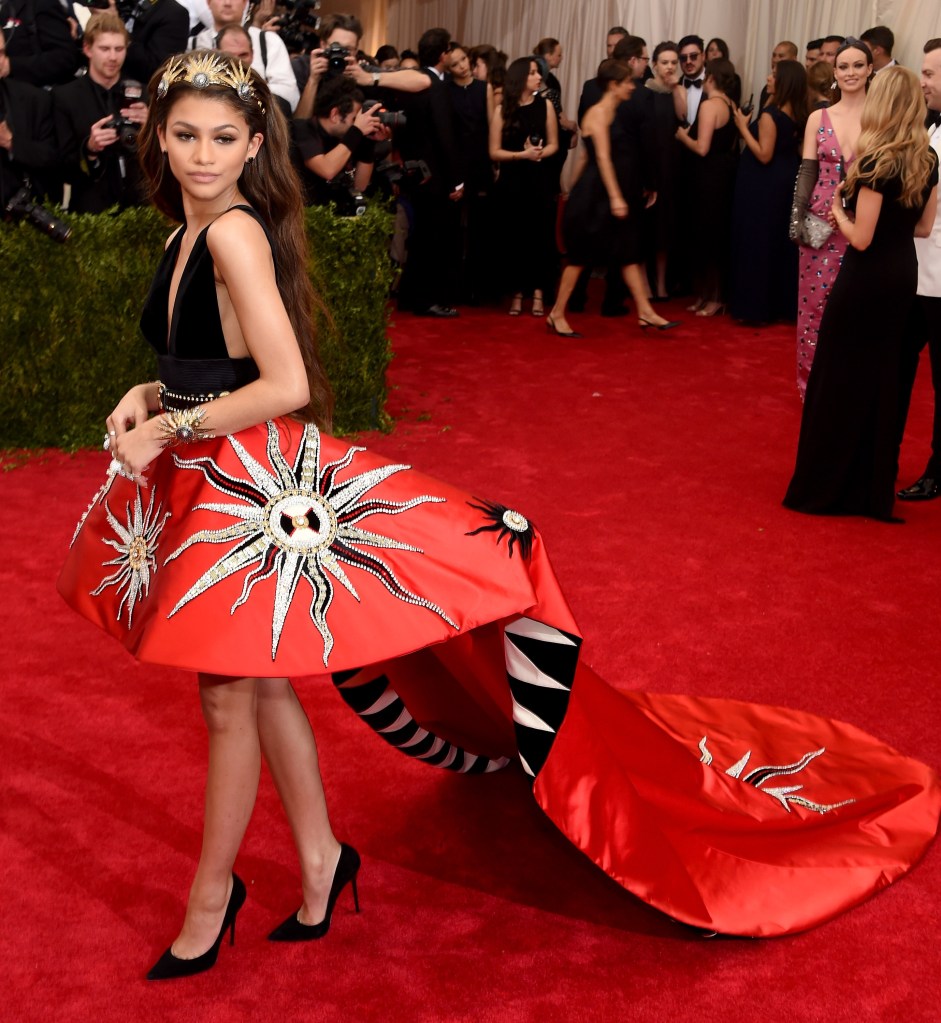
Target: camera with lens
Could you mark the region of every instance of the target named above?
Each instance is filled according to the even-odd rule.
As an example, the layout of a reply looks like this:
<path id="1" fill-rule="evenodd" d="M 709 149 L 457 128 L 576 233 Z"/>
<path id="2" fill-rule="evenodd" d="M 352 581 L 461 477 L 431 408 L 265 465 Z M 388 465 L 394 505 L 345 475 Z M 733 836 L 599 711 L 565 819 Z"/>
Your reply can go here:
<path id="1" fill-rule="evenodd" d="M 138 137 L 141 125 L 134 121 L 116 114 L 111 120 L 105 123 L 104 127 L 114 130 L 118 133 L 118 143 L 125 151 L 136 152 Z M 122 82 L 122 93 L 118 103 L 119 109 L 124 109 L 134 103 L 143 101 L 144 90 L 140 82 L 131 79 L 127 79 Z"/>
<path id="2" fill-rule="evenodd" d="M 366 211 L 367 205 L 365 197 L 354 188 L 336 188 L 331 196 L 330 201 L 335 208 L 338 215 L 344 217 L 355 217 L 363 215 Z"/>
<path id="3" fill-rule="evenodd" d="M 7 203 L 3 210 L 5 216 L 12 220 L 25 220 L 56 241 L 64 242 L 70 237 L 72 230 L 70 226 L 57 218 L 32 198 L 32 188 L 28 181 L 13 196 Z"/>
<path id="4" fill-rule="evenodd" d="M 291 54 L 309 53 L 316 48 L 319 42 L 315 34 L 321 20 L 315 12 L 320 8 L 320 0 L 279 0 L 278 34 Z"/>
<path id="5" fill-rule="evenodd" d="M 321 50 L 321 54 L 327 61 L 327 77 L 335 77 L 344 74 L 347 67 L 347 59 L 350 55 L 350 51 L 338 43 L 334 42 Z"/>
<path id="6" fill-rule="evenodd" d="M 375 111 L 374 115 L 384 125 L 391 127 L 400 127 L 407 124 L 407 119 L 405 113 L 400 111 L 387 111 L 383 109 Z M 376 107 L 381 107 L 380 101 L 375 99 L 369 99 L 364 102 L 362 107 L 363 111 L 369 111 Z"/>

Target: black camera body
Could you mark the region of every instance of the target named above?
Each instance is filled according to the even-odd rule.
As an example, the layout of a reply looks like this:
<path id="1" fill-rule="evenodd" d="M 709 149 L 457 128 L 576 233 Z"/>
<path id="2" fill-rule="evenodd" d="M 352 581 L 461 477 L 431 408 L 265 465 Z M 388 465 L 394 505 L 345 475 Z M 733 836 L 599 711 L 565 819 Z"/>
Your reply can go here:
<path id="1" fill-rule="evenodd" d="M 320 8 L 320 0 L 280 0 L 279 5 L 285 11 L 279 14 L 279 22 L 278 33 L 290 53 L 309 53 L 317 47 L 318 41 L 315 33 L 320 23 L 320 18 L 315 12 Z"/>
<path id="2" fill-rule="evenodd" d="M 404 112 L 380 110 L 375 112 L 373 116 L 377 117 L 382 124 L 391 127 L 399 127 L 407 125 L 407 118 Z M 375 99 L 367 99 L 362 106 L 363 111 L 368 111 L 381 105 L 380 101 Z"/>
<path id="3" fill-rule="evenodd" d="M 321 54 L 327 61 L 327 77 L 337 77 L 345 73 L 347 66 L 347 59 L 350 55 L 350 51 L 346 48 L 337 43 L 332 43 L 321 50 Z"/>
<path id="4" fill-rule="evenodd" d="M 41 205 L 33 200 L 29 183 L 23 185 L 7 203 L 3 211 L 6 217 L 13 220 L 25 220 L 56 241 L 65 242 L 70 237 L 72 230 L 68 224 L 57 218 Z"/>
<path id="5" fill-rule="evenodd" d="M 116 131 L 118 135 L 117 143 L 127 151 L 136 151 L 140 125 L 126 118 L 117 115 L 105 123 L 104 127 Z"/>
<path id="6" fill-rule="evenodd" d="M 365 197 L 354 188 L 346 189 L 339 187 L 331 198 L 331 202 L 334 206 L 338 215 L 344 217 L 354 217 L 363 215 L 366 211 L 367 205 Z"/>

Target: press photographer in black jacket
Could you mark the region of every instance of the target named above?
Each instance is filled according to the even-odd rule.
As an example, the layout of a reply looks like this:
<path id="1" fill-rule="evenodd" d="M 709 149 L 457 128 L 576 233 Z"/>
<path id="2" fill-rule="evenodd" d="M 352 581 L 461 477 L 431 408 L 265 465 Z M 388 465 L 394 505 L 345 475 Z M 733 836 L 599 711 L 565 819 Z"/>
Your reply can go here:
<path id="1" fill-rule="evenodd" d="M 70 24 L 62 7 L 57 0 L 0 0 L 0 21 L 6 41 L 6 47 L 10 78 L 37 86 L 53 85 L 69 81 L 79 64 L 79 48 L 72 36 Z"/>

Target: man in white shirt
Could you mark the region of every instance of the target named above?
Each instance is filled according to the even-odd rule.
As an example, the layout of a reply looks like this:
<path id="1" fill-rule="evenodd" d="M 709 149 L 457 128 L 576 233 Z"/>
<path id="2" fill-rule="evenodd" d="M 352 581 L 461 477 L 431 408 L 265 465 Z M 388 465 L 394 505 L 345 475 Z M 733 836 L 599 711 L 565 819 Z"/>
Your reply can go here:
<path id="1" fill-rule="evenodd" d="M 265 79 L 273 95 L 282 102 L 286 116 L 290 116 L 297 105 L 300 95 L 288 52 L 283 42 L 275 32 L 264 32 L 259 28 L 247 26 L 254 54 L 253 69 Z M 217 35 L 222 26 L 233 21 L 243 23 L 248 5 L 247 0 L 208 0 L 208 5 L 213 21 L 212 27 L 205 29 L 195 37 L 193 48 L 217 49 Z"/>
<path id="2" fill-rule="evenodd" d="M 702 38 L 696 35 L 686 35 L 679 43 L 680 70 L 683 76 L 682 83 L 686 93 L 686 122 L 690 125 L 695 123 L 701 101 L 703 97 L 703 86 L 705 78 L 705 68 L 704 45 Z"/>
<path id="3" fill-rule="evenodd" d="M 930 500 L 941 496 L 941 218 L 936 217 L 930 237 L 915 239 L 918 267 L 917 296 L 904 338 L 900 368 L 900 416 L 899 439 L 901 443 L 921 350 L 928 345 L 935 401 L 932 440 L 932 452 L 924 472 L 915 483 L 897 493 L 901 500 Z M 925 44 L 920 84 L 928 106 L 930 145 L 941 158 L 941 38 L 935 38 Z"/>

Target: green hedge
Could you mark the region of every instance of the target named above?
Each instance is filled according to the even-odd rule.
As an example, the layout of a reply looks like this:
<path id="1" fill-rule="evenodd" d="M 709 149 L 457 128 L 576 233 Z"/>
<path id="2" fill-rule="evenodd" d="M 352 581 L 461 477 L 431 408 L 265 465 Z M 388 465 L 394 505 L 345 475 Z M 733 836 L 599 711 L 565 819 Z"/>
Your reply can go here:
<path id="1" fill-rule="evenodd" d="M 74 236 L 64 245 L 43 237 L 29 224 L 0 224 L 0 279 L 4 283 L 0 310 L 0 449 L 56 447 L 71 450 L 100 443 L 104 420 L 120 396 L 133 384 L 156 376 L 156 360 L 139 332 L 138 318 L 171 224 L 153 209 L 131 209 L 116 215 L 67 216 Z M 336 395 L 335 431 L 342 433 L 385 426 L 385 372 L 391 357 L 386 331 L 386 302 L 393 271 L 387 253 L 392 217 L 378 207 L 357 218 L 339 218 L 326 208 L 309 208 L 305 215 L 311 254 L 310 274 L 330 315 L 318 315 L 321 354 Z"/>

